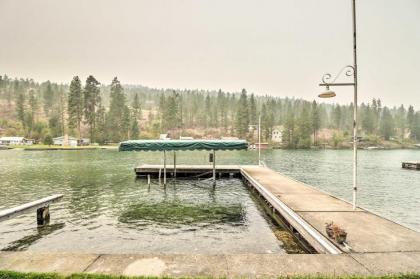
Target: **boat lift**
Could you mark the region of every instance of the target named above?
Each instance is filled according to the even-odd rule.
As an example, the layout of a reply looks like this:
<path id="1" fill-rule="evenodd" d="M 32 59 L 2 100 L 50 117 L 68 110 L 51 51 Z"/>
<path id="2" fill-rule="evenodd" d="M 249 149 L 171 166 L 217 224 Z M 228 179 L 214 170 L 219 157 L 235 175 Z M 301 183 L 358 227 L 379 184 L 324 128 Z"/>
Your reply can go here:
<path id="1" fill-rule="evenodd" d="M 174 172 L 174 176 L 176 179 L 176 151 L 206 150 L 211 151 L 212 171 L 213 186 L 216 182 L 216 150 L 239 150 L 248 149 L 248 143 L 244 140 L 130 140 L 119 143 L 119 151 L 163 151 L 163 173 L 164 185 L 166 185 L 167 177 L 167 151 L 173 151 L 174 153 L 173 162 Z"/>

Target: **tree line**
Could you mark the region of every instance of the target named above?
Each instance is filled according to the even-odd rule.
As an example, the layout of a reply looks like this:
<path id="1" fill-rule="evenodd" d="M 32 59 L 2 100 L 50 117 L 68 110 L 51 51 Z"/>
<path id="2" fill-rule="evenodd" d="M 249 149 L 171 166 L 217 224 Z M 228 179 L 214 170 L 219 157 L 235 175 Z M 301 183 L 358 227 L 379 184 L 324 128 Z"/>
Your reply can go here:
<path id="1" fill-rule="evenodd" d="M 89 137 L 92 142 L 103 143 L 142 138 L 155 138 L 161 133 L 169 132 L 174 135 L 211 137 L 232 136 L 256 141 L 256 126 L 261 116 L 263 141 L 270 141 L 273 129 L 281 127 L 284 146 L 291 148 L 304 148 L 319 144 L 318 133 L 323 129 L 334 129 L 334 133 L 344 138 L 352 137 L 353 105 L 332 105 L 292 98 L 254 95 L 249 93 L 244 89 L 240 92 L 233 92 L 179 89 L 158 89 L 135 85 L 122 85 L 116 77 L 107 85 L 102 84 L 92 75 L 88 76 L 83 84 L 77 75 L 67 84 L 59 84 L 48 81 L 41 84 L 30 79 L 11 79 L 5 75 L 0 77 L 0 128 L 6 129 L 8 134 L 17 134 L 43 141 L 66 133 L 76 137 Z M 359 133 L 363 136 L 387 140 L 394 139 L 402 141 L 408 138 L 414 141 L 420 139 L 420 112 L 414 110 L 414 106 L 383 107 L 380 99 L 374 99 L 368 103 L 363 103 L 358 107 Z"/>

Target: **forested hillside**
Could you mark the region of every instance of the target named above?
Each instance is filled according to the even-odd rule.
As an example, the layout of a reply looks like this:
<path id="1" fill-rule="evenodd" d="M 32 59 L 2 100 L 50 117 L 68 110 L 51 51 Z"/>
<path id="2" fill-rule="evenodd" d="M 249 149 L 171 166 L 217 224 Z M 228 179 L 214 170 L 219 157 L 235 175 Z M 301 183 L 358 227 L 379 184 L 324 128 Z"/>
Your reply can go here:
<path id="1" fill-rule="evenodd" d="M 77 137 L 89 137 L 92 141 L 100 144 L 138 138 L 156 138 L 161 133 L 169 132 L 174 137 L 183 136 L 208 137 L 234 136 L 255 141 L 255 134 L 252 129 L 258 122 L 258 116 L 261 112 L 262 126 L 262 136 L 265 141 L 270 141 L 273 128 L 282 125 L 284 146 L 292 148 L 305 148 L 321 142 L 317 141 L 319 130 L 330 129 L 334 132 L 331 140 L 335 143 L 349 139 L 351 135 L 353 105 L 329 105 L 316 102 L 284 97 L 261 96 L 248 93 L 244 88 L 239 92 L 192 90 L 155 89 L 142 86 L 124 85 L 115 77 L 108 86 L 106 81 L 97 81 L 93 75 L 85 78 L 75 76 L 68 84 L 59 84 L 48 81 L 40 83 L 29 79 L 11 79 L 5 75 L 0 77 L 0 132 L 4 135 L 19 135 L 49 143 L 52 137 L 60 136 L 65 133 Z M 368 104 L 361 104 L 358 112 L 360 133 L 365 137 L 378 142 L 382 140 L 415 141 L 420 138 L 420 112 L 414 110 L 413 106 L 386 107 L 382 105 L 380 99 L 375 99 Z"/>

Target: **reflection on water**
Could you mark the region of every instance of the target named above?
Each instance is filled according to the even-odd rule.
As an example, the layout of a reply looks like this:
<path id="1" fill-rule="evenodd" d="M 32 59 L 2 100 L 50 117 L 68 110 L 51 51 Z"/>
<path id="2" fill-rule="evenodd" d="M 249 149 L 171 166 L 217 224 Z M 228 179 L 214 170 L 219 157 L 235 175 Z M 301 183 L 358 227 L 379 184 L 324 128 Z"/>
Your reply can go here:
<path id="1" fill-rule="evenodd" d="M 21 239 L 12 242 L 2 249 L 2 251 L 19 251 L 27 249 L 27 248 L 38 240 L 58 230 L 63 228 L 65 225 L 64 223 L 57 223 L 57 224 L 41 226 L 36 228 L 36 234 L 26 236 Z"/>

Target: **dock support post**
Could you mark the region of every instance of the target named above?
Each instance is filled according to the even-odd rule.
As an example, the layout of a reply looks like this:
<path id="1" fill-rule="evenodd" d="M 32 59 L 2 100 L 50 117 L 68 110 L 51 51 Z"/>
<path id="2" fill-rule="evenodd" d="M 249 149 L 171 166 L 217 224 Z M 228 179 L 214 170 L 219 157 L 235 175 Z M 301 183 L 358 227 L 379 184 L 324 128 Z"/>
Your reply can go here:
<path id="1" fill-rule="evenodd" d="M 164 183 L 163 183 L 165 187 L 166 185 L 166 150 L 164 150 Z"/>
<path id="2" fill-rule="evenodd" d="M 150 178 L 150 174 L 147 175 L 148 184 L 150 187 L 151 182 Z"/>
<path id="3" fill-rule="evenodd" d="M 174 175 L 173 173 L 175 179 L 176 177 L 176 151 L 174 151 L 174 159 L 173 157 L 174 161 Z"/>
<path id="4" fill-rule="evenodd" d="M 216 161 L 215 151 L 213 148 L 213 184 L 215 187 L 216 183 L 216 171 L 215 167 Z"/>
<path id="5" fill-rule="evenodd" d="M 49 206 L 45 206 L 37 209 L 37 225 L 39 226 L 43 226 L 49 224 L 50 218 L 49 210 Z"/>

